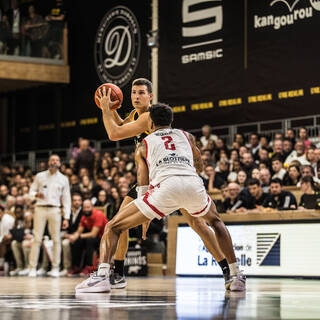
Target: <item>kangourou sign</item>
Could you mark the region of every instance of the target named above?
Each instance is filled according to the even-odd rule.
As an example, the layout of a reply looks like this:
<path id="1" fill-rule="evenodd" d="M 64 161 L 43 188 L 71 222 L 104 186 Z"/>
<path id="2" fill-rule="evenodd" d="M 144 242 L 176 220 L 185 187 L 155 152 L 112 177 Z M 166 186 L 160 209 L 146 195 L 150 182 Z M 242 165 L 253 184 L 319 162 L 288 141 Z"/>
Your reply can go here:
<path id="1" fill-rule="evenodd" d="M 160 37 L 159 60 L 159 99 L 172 105 L 175 112 L 176 125 L 186 128 L 197 128 L 206 123 L 215 125 L 283 118 L 316 113 L 316 104 L 320 102 L 320 81 L 318 76 L 320 68 L 320 44 L 317 40 L 320 36 L 320 0 L 251 0 L 230 2 L 221 0 L 214 1 L 204 0 L 184 0 L 180 1 L 160 0 L 159 5 L 159 21 Z"/>

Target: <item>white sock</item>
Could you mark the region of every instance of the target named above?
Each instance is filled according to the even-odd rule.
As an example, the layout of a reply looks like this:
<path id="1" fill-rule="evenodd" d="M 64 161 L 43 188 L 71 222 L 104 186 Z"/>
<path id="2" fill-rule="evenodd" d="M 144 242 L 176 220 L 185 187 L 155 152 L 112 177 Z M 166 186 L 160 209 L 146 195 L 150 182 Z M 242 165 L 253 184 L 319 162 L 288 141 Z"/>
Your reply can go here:
<path id="1" fill-rule="evenodd" d="M 230 271 L 230 275 L 233 276 L 237 275 L 239 272 L 239 267 L 237 263 L 238 262 L 233 262 L 235 263 L 229 264 Z"/>
<path id="2" fill-rule="evenodd" d="M 3 266 L 5 261 L 5 259 L 4 258 L 0 258 L 0 266 Z"/>
<path id="3" fill-rule="evenodd" d="M 98 276 L 105 276 L 109 275 L 110 265 L 111 264 L 105 263 L 101 263 L 99 266 L 97 273 Z"/>

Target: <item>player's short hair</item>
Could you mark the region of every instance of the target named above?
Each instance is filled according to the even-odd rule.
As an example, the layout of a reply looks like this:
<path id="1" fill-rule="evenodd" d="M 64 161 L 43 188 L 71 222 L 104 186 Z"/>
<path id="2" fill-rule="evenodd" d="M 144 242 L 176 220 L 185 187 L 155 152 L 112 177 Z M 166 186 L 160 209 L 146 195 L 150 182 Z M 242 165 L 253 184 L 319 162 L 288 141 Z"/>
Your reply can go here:
<path id="1" fill-rule="evenodd" d="M 154 104 L 149 108 L 150 116 L 153 122 L 156 126 L 165 126 L 170 125 L 173 121 L 173 113 L 172 109 L 169 105 L 162 103 L 156 103 L 158 104 Z"/>
<path id="2" fill-rule="evenodd" d="M 135 79 L 132 83 L 132 86 L 137 86 L 144 85 L 146 86 L 149 93 L 152 93 L 152 82 L 147 79 L 143 78 L 137 78 L 139 79 Z"/>

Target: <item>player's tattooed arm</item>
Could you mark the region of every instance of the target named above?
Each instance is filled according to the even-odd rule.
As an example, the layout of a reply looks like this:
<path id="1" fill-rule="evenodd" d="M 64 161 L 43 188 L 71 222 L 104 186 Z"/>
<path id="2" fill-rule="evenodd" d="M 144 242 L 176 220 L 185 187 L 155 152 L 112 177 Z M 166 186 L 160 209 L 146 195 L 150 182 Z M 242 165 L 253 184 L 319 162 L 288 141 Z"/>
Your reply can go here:
<path id="1" fill-rule="evenodd" d="M 194 166 L 198 174 L 200 174 L 203 170 L 203 162 L 201 157 L 201 153 L 198 147 L 197 147 L 195 138 L 192 134 L 188 133 L 188 135 L 191 145 L 193 154 L 194 162 Z"/>
<path id="2" fill-rule="evenodd" d="M 145 143 L 140 143 L 137 148 L 135 154 L 135 162 L 137 170 L 137 182 L 138 186 L 145 186 L 149 185 L 149 172 L 148 167 L 146 161 L 146 148 Z"/>

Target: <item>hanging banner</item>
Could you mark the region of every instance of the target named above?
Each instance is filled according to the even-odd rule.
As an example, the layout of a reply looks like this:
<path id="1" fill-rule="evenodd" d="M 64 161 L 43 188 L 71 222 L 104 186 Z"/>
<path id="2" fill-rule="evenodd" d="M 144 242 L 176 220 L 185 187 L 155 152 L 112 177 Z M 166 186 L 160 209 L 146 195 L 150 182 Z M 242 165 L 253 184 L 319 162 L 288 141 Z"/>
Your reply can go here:
<path id="1" fill-rule="evenodd" d="M 159 100 L 174 106 L 176 125 L 186 128 L 197 128 L 206 123 L 216 125 L 255 121 L 316 113 L 315 104 L 320 102 L 320 81 L 319 77 L 320 63 L 318 58 L 320 54 L 320 43 L 314 40 L 320 38 L 320 14 L 319 1 L 307 0 L 264 0 L 260 1 L 248 0 L 230 2 L 226 1 L 192 0 L 171 1 L 161 0 L 159 4 L 159 24 L 160 36 L 159 59 Z"/>

